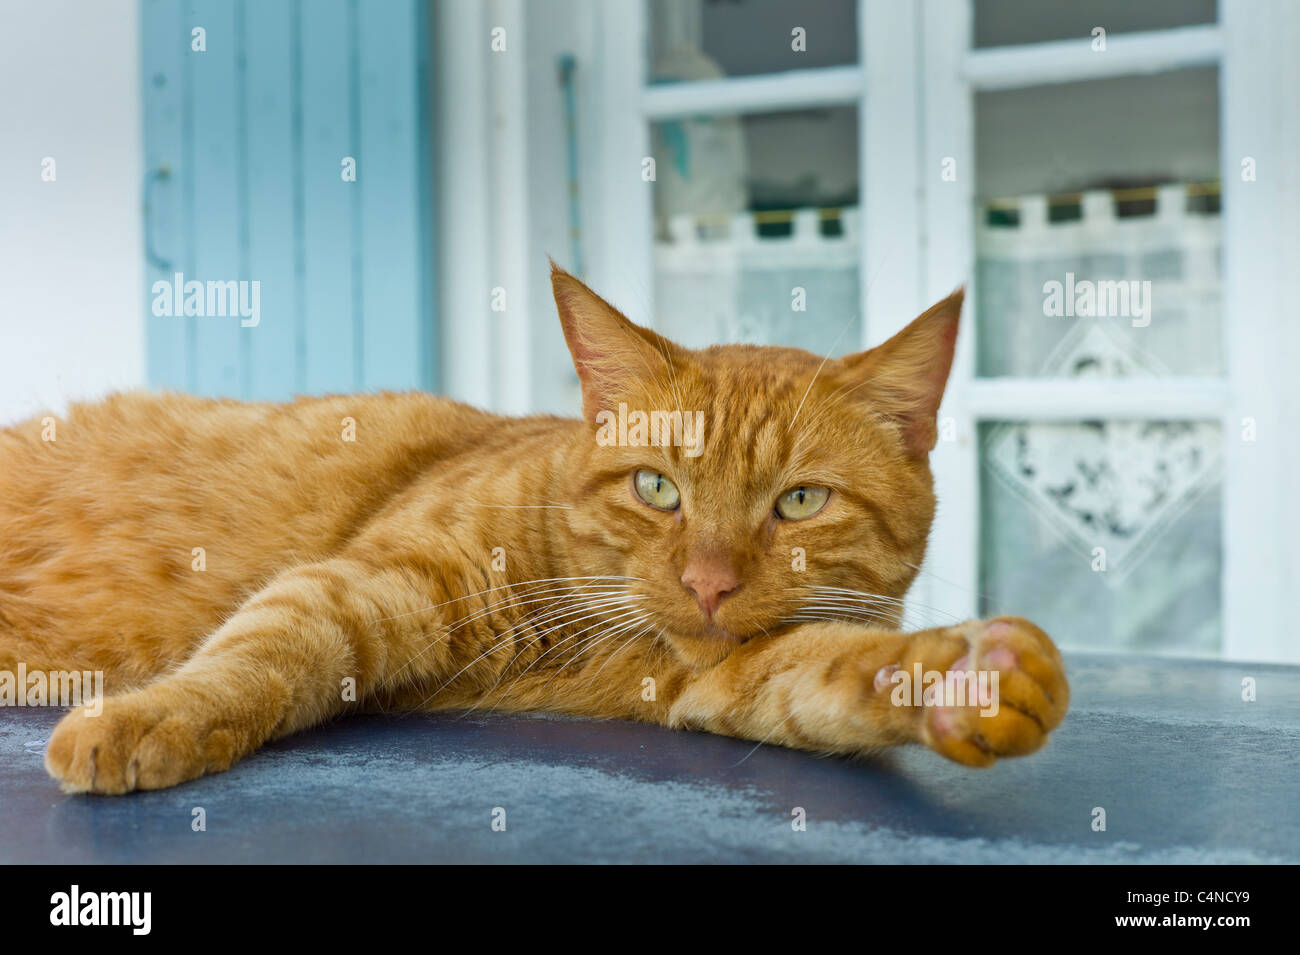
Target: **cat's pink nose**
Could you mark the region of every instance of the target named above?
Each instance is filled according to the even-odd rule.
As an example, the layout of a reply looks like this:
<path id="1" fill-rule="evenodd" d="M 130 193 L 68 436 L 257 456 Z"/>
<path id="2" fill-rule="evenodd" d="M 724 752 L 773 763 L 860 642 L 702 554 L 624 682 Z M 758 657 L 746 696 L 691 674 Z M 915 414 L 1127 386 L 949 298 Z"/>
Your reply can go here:
<path id="1" fill-rule="evenodd" d="M 724 599 L 737 591 L 741 584 L 740 580 L 734 569 L 727 563 L 719 560 L 693 560 L 687 565 L 681 578 L 681 583 L 696 599 L 701 609 L 707 617 L 711 619 Z"/>

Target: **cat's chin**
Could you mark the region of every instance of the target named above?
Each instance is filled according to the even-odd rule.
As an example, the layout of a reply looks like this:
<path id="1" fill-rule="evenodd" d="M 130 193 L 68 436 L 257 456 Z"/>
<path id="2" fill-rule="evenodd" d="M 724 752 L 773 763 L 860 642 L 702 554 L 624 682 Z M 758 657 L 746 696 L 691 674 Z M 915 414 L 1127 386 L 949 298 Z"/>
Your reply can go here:
<path id="1" fill-rule="evenodd" d="M 719 641 L 736 645 L 745 641 L 747 637 L 736 634 L 726 629 L 709 623 L 694 638 L 712 641 Z"/>
<path id="2" fill-rule="evenodd" d="M 668 642 L 674 652 L 683 663 L 697 669 L 712 667 L 721 661 L 749 638 L 708 623 L 696 633 L 691 635 L 674 634 L 668 637 Z"/>

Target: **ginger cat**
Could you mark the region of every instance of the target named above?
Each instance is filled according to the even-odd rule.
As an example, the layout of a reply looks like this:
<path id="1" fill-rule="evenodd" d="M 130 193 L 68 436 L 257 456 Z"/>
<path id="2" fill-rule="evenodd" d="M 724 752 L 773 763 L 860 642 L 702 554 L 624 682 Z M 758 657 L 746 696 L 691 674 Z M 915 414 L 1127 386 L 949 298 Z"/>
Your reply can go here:
<path id="1" fill-rule="evenodd" d="M 442 709 L 537 710 L 648 721 L 823 752 L 863 755 L 895 743 L 918 742 L 971 767 L 1038 750 L 1065 715 L 1069 692 L 1059 653 L 1043 631 L 1018 617 L 899 633 L 901 603 L 922 559 L 935 506 L 928 460 L 957 332 L 962 294 L 941 301 L 880 347 L 836 361 L 791 348 L 736 346 L 690 351 L 632 323 L 571 275 L 553 267 L 554 298 L 582 386 L 584 419 L 500 417 L 423 393 L 334 396 L 273 405 L 134 392 L 71 408 L 50 439 L 37 419 L 0 431 L 0 671 L 103 671 L 108 698 L 66 714 L 48 742 L 45 765 L 66 791 L 111 794 L 165 787 L 227 768 L 266 741 L 356 710 Z M 996 675 L 997 705 L 940 697 L 918 707 L 900 676 L 970 670 Z"/>

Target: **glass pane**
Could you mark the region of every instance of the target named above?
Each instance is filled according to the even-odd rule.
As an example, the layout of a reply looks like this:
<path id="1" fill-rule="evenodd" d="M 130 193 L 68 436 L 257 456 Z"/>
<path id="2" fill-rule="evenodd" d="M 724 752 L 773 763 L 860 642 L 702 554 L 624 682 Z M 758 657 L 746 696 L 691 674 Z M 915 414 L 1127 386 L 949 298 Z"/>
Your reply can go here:
<path id="1" fill-rule="evenodd" d="M 977 373 L 984 376 L 1076 377 L 1216 376 L 1225 373 L 1220 313 L 1222 253 L 1218 182 L 1217 69 L 980 94 L 976 99 L 979 214 L 977 229 L 976 305 L 979 324 Z"/>
<path id="2" fill-rule="evenodd" d="M 1029 617 L 1049 632 L 1063 647 L 1214 654 L 1221 646 L 1221 431 L 1214 422 L 1085 421 L 1061 423 L 994 422 L 981 426 L 982 470 L 981 615 L 1009 613 Z"/>
<path id="3" fill-rule="evenodd" d="M 975 46 L 985 47 L 1082 38 L 1091 40 L 1093 28 L 1102 27 L 1108 35 L 1209 23 L 1216 21 L 1216 0 L 1090 0 L 1086 3 L 1070 0 L 979 0 L 974 5 Z"/>
<path id="4" fill-rule="evenodd" d="M 859 299 L 857 205 L 857 114 L 852 107 L 731 117 L 701 117 L 655 124 L 651 133 L 656 162 L 655 203 L 656 329 L 690 347 L 733 342 L 793 345 L 821 353 L 858 349 L 861 339 Z"/>
<path id="5" fill-rule="evenodd" d="M 851 64 L 857 61 L 856 0 L 820 0 L 810 3 L 785 0 L 648 0 L 647 13 L 650 38 L 649 82 L 696 80 Z"/>

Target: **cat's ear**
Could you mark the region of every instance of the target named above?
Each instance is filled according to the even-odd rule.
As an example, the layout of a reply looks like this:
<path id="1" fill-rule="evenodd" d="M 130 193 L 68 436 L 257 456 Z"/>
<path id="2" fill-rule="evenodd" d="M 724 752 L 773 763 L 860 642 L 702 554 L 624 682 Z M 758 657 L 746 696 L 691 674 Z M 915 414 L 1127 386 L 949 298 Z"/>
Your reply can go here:
<path id="1" fill-rule="evenodd" d="M 669 370 L 678 346 L 653 332 L 633 323 L 579 280 L 551 261 L 551 276 L 553 291 L 564 335 L 582 387 L 584 417 L 593 421 L 598 411 L 612 409 L 619 400 L 645 392 L 647 384 Z"/>
<path id="2" fill-rule="evenodd" d="M 953 360 L 964 289 L 959 289 L 933 306 L 881 345 L 841 360 L 848 378 L 855 380 L 857 394 L 875 411 L 885 415 L 899 424 L 905 447 L 910 456 L 918 457 L 930 453 L 937 441 L 937 415 Z"/>

